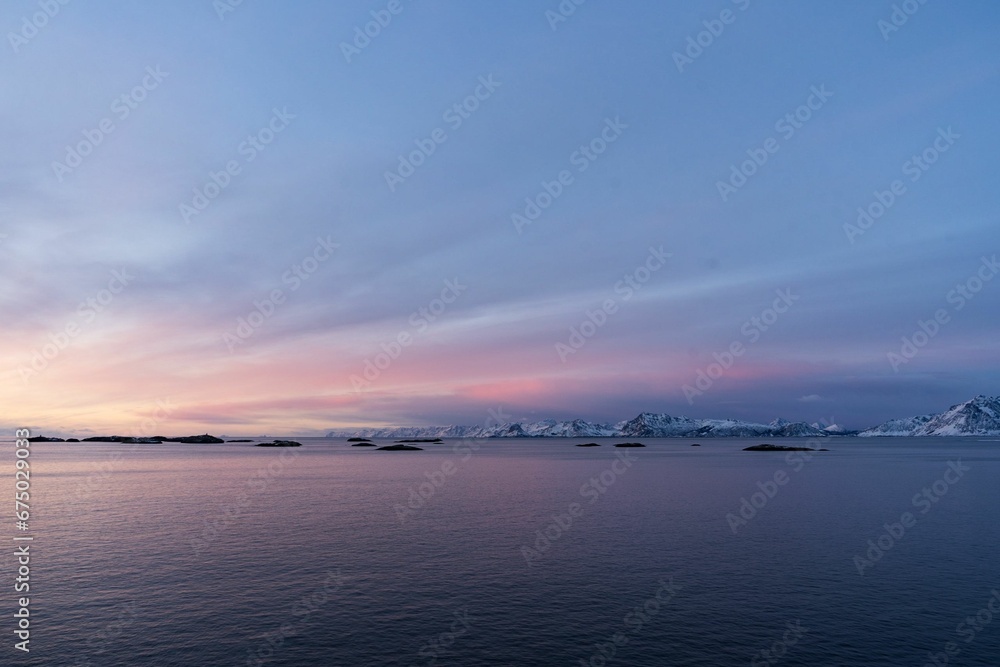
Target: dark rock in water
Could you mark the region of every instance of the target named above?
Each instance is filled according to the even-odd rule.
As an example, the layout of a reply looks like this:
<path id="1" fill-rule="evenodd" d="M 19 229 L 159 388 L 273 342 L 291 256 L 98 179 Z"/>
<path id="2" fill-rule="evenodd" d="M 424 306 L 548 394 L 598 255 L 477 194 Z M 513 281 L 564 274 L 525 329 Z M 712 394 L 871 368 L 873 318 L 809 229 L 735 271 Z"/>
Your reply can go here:
<path id="1" fill-rule="evenodd" d="M 351 437 L 346 440 L 349 442 L 370 442 L 372 441 L 368 438 Z"/>
<path id="2" fill-rule="evenodd" d="M 829 451 L 826 449 L 815 449 L 807 447 L 786 446 L 769 444 L 760 444 L 744 448 L 744 451 L 762 451 L 781 452 L 804 451 Z"/>
<path id="3" fill-rule="evenodd" d="M 440 438 L 431 438 L 429 439 L 404 439 L 395 441 L 398 443 L 441 443 L 444 441 Z"/>
<path id="4" fill-rule="evenodd" d="M 171 442 L 175 442 L 193 444 L 206 444 L 223 443 L 225 440 L 206 434 L 203 435 L 191 436 L 176 438 L 167 438 L 163 441 Z"/>
<path id="5" fill-rule="evenodd" d="M 94 436 L 96 437 L 85 438 L 82 442 L 109 442 L 131 444 L 160 444 L 160 440 L 153 438 L 134 437 L 124 436 Z"/>
<path id="6" fill-rule="evenodd" d="M 396 444 L 376 448 L 379 450 L 390 451 L 422 451 L 422 448 L 403 444 Z"/>
<path id="7" fill-rule="evenodd" d="M 70 438 L 65 441 L 67 442 L 80 442 L 80 440 L 75 438 Z"/>
<path id="8" fill-rule="evenodd" d="M 296 447 L 303 446 L 299 442 L 287 440 L 277 440 L 267 443 L 259 443 L 254 446 L 261 447 Z"/>
<path id="9" fill-rule="evenodd" d="M 250 439 L 232 439 L 227 441 L 227 442 L 234 443 L 239 443 L 252 442 L 252 440 Z"/>
<path id="10" fill-rule="evenodd" d="M 375 447 L 375 444 L 370 442 L 358 442 L 360 443 L 355 443 L 350 446 L 354 447 Z"/>
<path id="11" fill-rule="evenodd" d="M 27 440 L 29 442 L 64 442 L 65 440 L 61 438 L 48 437 L 42 436 L 34 436 L 32 437 L 28 437 Z"/>
<path id="12" fill-rule="evenodd" d="M 119 436 L 115 435 L 113 436 L 97 436 L 85 438 L 81 441 L 86 442 L 110 442 L 130 444 L 158 444 L 166 440 L 163 436 L 145 437 L 139 437 Z"/>
<path id="13" fill-rule="evenodd" d="M 699 447 L 702 446 L 698 443 L 694 443 L 690 446 L 695 447 Z"/>
<path id="14" fill-rule="evenodd" d="M 645 445 L 641 443 L 631 442 L 627 442 L 625 443 L 621 443 L 613 445 L 618 448 L 626 448 L 641 447 L 645 447 Z"/>
<path id="15" fill-rule="evenodd" d="M 578 444 L 574 446 L 581 447 L 595 447 L 600 446 L 600 444 L 591 442 L 592 443 L 588 443 Z"/>

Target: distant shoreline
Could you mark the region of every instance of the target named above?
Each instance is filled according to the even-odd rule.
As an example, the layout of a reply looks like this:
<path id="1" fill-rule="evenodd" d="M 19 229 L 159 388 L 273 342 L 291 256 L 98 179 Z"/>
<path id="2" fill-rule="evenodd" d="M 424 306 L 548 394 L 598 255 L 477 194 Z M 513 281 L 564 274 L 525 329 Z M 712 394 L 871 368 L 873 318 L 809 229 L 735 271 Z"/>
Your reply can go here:
<path id="1" fill-rule="evenodd" d="M 247 444 L 251 445 L 275 440 L 275 438 L 246 438 L 220 439 L 216 442 L 194 442 L 181 438 L 157 440 L 122 437 L 115 439 L 85 439 L 42 436 L 33 436 L 27 439 L 32 443 L 45 444 L 101 445 L 114 444 L 143 445 L 172 444 L 203 445 L 230 445 Z M 838 439 L 861 440 L 891 440 L 918 439 L 931 441 L 951 438 L 984 442 L 1000 442 L 1000 435 L 981 434 L 917 435 L 900 434 L 880 435 L 862 435 L 851 433 L 831 435 L 821 438 L 826 442 Z M 621 436 L 568 436 L 448 436 L 439 438 L 437 444 L 472 440 L 497 442 L 522 440 L 564 442 L 592 440 L 608 443 L 624 440 Z M 668 436 L 640 436 L 646 440 L 671 440 L 685 443 L 740 440 L 753 441 L 766 440 L 769 436 L 742 435 L 701 437 L 680 435 Z M 300 440 L 343 441 L 347 444 L 351 444 L 348 437 L 340 435 L 303 435 L 291 434 L 276 437 L 280 439 L 296 438 Z M 816 436 L 782 436 L 784 442 L 797 442 L 820 441 Z M 371 442 L 396 442 L 393 437 L 373 437 L 366 439 Z"/>

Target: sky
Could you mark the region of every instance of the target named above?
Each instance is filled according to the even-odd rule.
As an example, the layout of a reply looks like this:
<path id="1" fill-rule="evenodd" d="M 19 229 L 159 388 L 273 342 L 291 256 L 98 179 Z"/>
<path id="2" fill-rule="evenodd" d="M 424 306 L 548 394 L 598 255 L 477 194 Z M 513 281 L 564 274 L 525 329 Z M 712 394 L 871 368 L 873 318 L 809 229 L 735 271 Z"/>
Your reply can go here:
<path id="1" fill-rule="evenodd" d="M 0 347 L 0 427 L 53 435 L 316 434 L 361 425 L 481 424 L 497 418 L 620 421 L 646 410 L 696 418 L 789 419 L 865 428 L 888 419 L 940 411 L 978 394 L 1000 394 L 997 158 L 1000 6 L 988 1 L 766 3 L 755 0 L 538 2 L 182 0 L 152 4 L 119 1 L 9 0 L 0 15 L 0 247 L 3 338 Z"/>

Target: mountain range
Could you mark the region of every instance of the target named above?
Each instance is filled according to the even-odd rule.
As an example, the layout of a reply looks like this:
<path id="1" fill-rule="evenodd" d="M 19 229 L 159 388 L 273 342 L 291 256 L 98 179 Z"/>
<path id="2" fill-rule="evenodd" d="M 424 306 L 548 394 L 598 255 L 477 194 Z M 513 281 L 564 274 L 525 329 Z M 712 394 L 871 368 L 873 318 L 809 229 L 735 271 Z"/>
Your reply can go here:
<path id="1" fill-rule="evenodd" d="M 445 438 L 557 437 L 742 437 L 828 436 L 830 432 L 805 424 L 778 419 L 766 425 L 736 420 L 699 420 L 654 413 L 642 413 L 633 419 L 612 424 L 594 423 L 582 420 L 560 421 L 550 419 L 533 422 L 516 422 L 485 426 L 444 426 L 369 428 L 331 432 L 328 437 L 406 438 L 440 437 Z"/>
<path id="2" fill-rule="evenodd" d="M 615 423 L 594 423 L 582 420 L 560 421 L 549 419 L 533 422 L 513 422 L 487 426 L 444 426 L 365 428 L 329 432 L 328 437 L 402 438 L 607 437 L 689 437 L 693 438 L 728 437 L 824 437 L 843 435 L 878 436 L 1000 436 L 1000 398 L 980 396 L 953 406 L 944 413 L 892 420 L 858 433 L 846 431 L 838 425 L 822 426 L 777 419 L 767 425 L 730 419 L 693 419 L 665 414 L 644 412 L 632 419 Z"/>
<path id="3" fill-rule="evenodd" d="M 953 406 L 943 413 L 892 420 L 858 434 L 864 437 L 889 436 L 906 436 L 910 437 L 931 436 L 1000 436 L 1000 397 L 989 397 L 981 395 L 967 401 Z"/>

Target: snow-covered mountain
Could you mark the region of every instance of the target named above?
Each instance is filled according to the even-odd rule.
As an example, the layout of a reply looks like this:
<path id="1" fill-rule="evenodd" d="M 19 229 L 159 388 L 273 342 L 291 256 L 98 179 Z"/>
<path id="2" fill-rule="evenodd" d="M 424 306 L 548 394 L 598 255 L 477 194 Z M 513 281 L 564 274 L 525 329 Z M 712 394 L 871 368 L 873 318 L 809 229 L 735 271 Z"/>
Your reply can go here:
<path id="1" fill-rule="evenodd" d="M 402 427 L 368 428 L 330 432 L 327 437 L 405 438 L 486 438 L 509 437 L 604 437 L 617 435 L 617 429 L 609 424 L 595 424 L 581 420 L 564 422 L 548 419 L 543 421 L 524 423 L 507 423 L 491 426 L 455 426 Z"/>
<path id="2" fill-rule="evenodd" d="M 729 419 L 725 420 L 711 419 L 695 420 L 684 417 L 673 417 L 665 414 L 643 413 L 633 419 L 619 424 L 619 432 L 613 435 L 640 437 L 753 437 L 772 436 L 776 437 L 815 436 L 823 437 L 825 433 L 804 423 L 795 423 L 781 419 L 777 419 L 767 425 Z"/>
<path id="3" fill-rule="evenodd" d="M 819 423 L 814 423 L 810 425 L 815 429 L 822 430 L 833 435 L 846 433 L 848 431 L 844 427 L 838 424 L 830 424 L 825 426 Z"/>
<path id="4" fill-rule="evenodd" d="M 675 417 L 665 414 L 648 413 L 644 412 L 632 419 L 616 424 L 617 433 L 612 434 L 618 436 L 643 437 L 665 437 L 686 436 L 700 428 L 701 422 L 682 417 Z"/>
<path id="5" fill-rule="evenodd" d="M 410 438 L 434 438 L 563 437 L 712 437 L 823 437 L 830 434 L 801 422 L 795 423 L 778 419 L 767 425 L 733 420 L 699 420 L 654 413 L 642 413 L 635 418 L 615 424 L 596 424 L 582 420 L 558 421 L 550 419 L 526 423 L 518 422 L 489 426 L 446 426 L 371 428 L 330 432 L 327 437 Z"/>
<path id="6" fill-rule="evenodd" d="M 768 424 L 762 424 L 729 419 L 693 419 L 665 414 L 644 412 L 632 419 L 613 424 L 592 423 L 583 420 L 561 421 L 550 419 L 534 422 L 515 422 L 489 426 L 447 426 L 368 428 L 330 432 L 327 437 L 408 438 L 594 437 L 682 437 L 699 438 L 722 437 L 820 437 L 856 434 L 838 425 L 824 426 L 777 419 Z M 940 414 L 891 420 L 857 434 L 864 437 L 887 436 L 1000 436 L 1000 398 L 979 395 Z"/>
<path id="7" fill-rule="evenodd" d="M 862 437 L 890 436 L 1000 436 L 1000 398 L 980 395 L 968 401 L 953 406 L 948 410 L 939 414 L 892 420 L 860 433 Z"/>
<path id="8" fill-rule="evenodd" d="M 934 415 L 924 415 L 908 418 L 890 420 L 878 426 L 862 431 L 858 436 L 865 437 L 888 436 L 912 436 L 924 425 L 932 419 Z"/>

